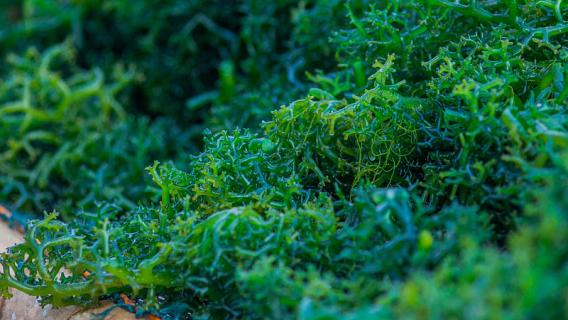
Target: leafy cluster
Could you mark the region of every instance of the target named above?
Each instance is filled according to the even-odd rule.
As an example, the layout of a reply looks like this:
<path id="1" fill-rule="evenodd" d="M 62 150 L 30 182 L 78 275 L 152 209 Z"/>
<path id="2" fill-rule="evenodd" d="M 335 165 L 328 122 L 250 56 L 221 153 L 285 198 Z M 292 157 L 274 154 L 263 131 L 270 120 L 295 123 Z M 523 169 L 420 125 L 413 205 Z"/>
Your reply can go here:
<path id="1" fill-rule="evenodd" d="M 78 64 L 84 67 L 101 67 L 105 72 L 120 64 L 136 66 L 137 76 L 129 91 L 129 108 L 134 111 L 155 115 L 171 115 L 182 121 L 182 125 L 196 125 L 213 121 L 208 127 L 228 123 L 233 127 L 237 125 L 256 125 L 259 119 L 266 118 L 274 104 L 287 102 L 291 94 L 304 87 L 303 70 L 333 66 L 333 51 L 327 40 L 329 31 L 337 25 L 346 25 L 348 21 L 343 14 L 343 2 L 312 0 L 301 2 L 290 0 L 271 2 L 254 0 L 210 1 L 155 0 L 128 2 L 118 0 L 92 1 L 31 0 L 23 4 L 19 1 L 8 1 L 1 4 L 6 15 L 6 25 L 0 34 L 0 50 L 7 52 L 31 45 L 43 48 L 68 39 L 72 41 L 78 52 Z M 231 121 L 227 113 L 248 119 Z"/>
<path id="2" fill-rule="evenodd" d="M 0 290 L 6 296 L 10 287 L 39 297 L 44 305 L 88 304 L 124 293 L 133 298 L 141 312 L 153 312 L 166 319 L 194 318 L 317 319 L 467 318 L 471 319 L 566 318 L 567 269 L 568 89 L 568 5 L 560 1 L 497 1 L 395 0 L 376 3 L 327 1 L 280 1 L 267 5 L 253 1 L 230 2 L 226 11 L 194 1 L 159 4 L 145 0 L 132 7 L 121 6 L 122 1 L 109 1 L 99 8 L 87 2 L 71 6 L 67 13 L 81 12 L 70 24 L 92 36 L 109 27 L 97 24 L 119 17 L 125 19 L 122 32 L 137 39 L 124 53 L 137 66 L 132 70 L 118 67 L 113 41 L 121 42 L 121 35 L 84 42 L 82 64 L 101 64 L 103 68 L 77 72 L 67 59 L 70 48 L 62 46 L 16 58 L 1 92 L 0 142 L 7 147 L 0 169 L 8 200 L 42 204 L 43 195 L 65 214 L 74 207 L 85 209 L 61 222 L 55 212 L 29 224 L 25 241 L 1 256 Z M 178 46 L 178 34 L 162 39 L 161 34 L 181 21 L 206 30 L 185 43 L 212 64 L 182 64 L 185 49 Z M 213 129 L 206 131 L 202 151 L 184 158 L 183 138 L 191 148 L 193 129 L 186 128 L 176 136 L 180 119 L 171 119 L 181 106 L 189 113 L 180 117 L 199 128 L 201 120 Z M 188 21 L 173 19 L 185 6 L 207 11 Z M 144 115 L 156 103 L 171 106 L 161 109 L 167 117 L 149 122 Z M 178 89 L 180 77 L 194 77 L 195 87 Z M 176 162 L 158 161 L 146 168 L 153 183 L 144 181 L 142 167 L 169 156 Z M 128 90 L 126 84 L 136 80 L 139 71 L 149 78 Z M 138 106 L 136 94 L 156 98 Z M 156 15 L 152 22 L 127 17 Z M 202 78 L 213 70 L 218 79 Z M 114 68 L 110 82 L 102 77 Z M 235 51 L 221 42 L 234 41 Z M 156 64 L 149 63 L 158 56 L 165 59 Z M 298 70 L 309 71 L 300 80 Z M 37 35 L 40 43 L 50 37 Z M 275 109 L 282 100 L 292 101 Z"/>
<path id="3" fill-rule="evenodd" d="M 111 201 L 118 205 L 133 208 L 137 206 L 137 200 L 151 196 L 145 185 L 149 180 L 140 174 L 151 160 L 169 158 L 183 150 L 173 142 L 183 143 L 184 135 L 171 136 L 166 129 L 171 120 L 163 119 L 150 123 L 144 117 L 130 118 L 119 102 L 121 92 L 133 78 L 132 71 L 118 68 L 109 79 L 99 68 L 88 71 L 79 71 L 74 63 L 74 52 L 67 42 L 47 50 L 43 55 L 31 49 L 22 56 L 9 56 L 8 60 L 12 67 L 1 84 L 2 92 L 0 100 L 1 194 L 14 209 L 32 212 L 40 212 L 57 208 L 67 216 L 74 216 L 76 210 L 91 208 L 96 201 Z"/>
<path id="4" fill-rule="evenodd" d="M 344 5 L 340 2 L 314 1 L 300 3 L 288 1 L 267 4 L 263 1 L 137 1 L 133 4 L 122 1 L 55 1 L 33 0 L 28 1 L 5 1 L 0 4 L 0 53 L 9 62 L 0 66 L 2 91 L 8 92 L 0 100 L 8 106 L 25 98 L 24 83 L 26 79 L 53 97 L 35 96 L 35 88 L 30 88 L 35 109 L 51 108 L 56 105 L 72 104 L 70 113 L 47 119 L 17 110 L 8 111 L 16 117 L 3 126 L 0 152 L 5 152 L 0 188 L 3 204 L 15 212 L 37 215 L 56 208 L 67 220 L 94 206 L 95 202 L 107 201 L 129 209 L 152 198 L 143 168 L 155 160 L 182 161 L 202 147 L 202 132 L 206 127 L 215 132 L 240 127 L 257 127 L 260 120 L 269 118 L 272 108 L 288 101 L 305 90 L 307 80 L 302 70 L 333 67 L 333 51 L 325 35 L 333 26 L 347 25 L 348 21 L 341 13 Z M 64 100 L 60 81 L 45 80 L 60 76 L 72 92 L 75 82 L 90 80 L 87 96 Z M 59 143 L 45 141 L 59 135 Z M 336 19 L 320 19 L 331 13 Z"/>

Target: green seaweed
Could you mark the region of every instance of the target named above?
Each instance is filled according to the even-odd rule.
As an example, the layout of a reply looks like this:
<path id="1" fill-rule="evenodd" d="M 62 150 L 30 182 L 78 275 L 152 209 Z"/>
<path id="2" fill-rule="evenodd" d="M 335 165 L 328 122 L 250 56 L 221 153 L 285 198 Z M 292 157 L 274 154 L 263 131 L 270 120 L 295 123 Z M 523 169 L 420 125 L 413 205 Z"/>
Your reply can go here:
<path id="1" fill-rule="evenodd" d="M 499 1 L 391 0 L 368 4 L 364 1 L 283 1 L 264 6 L 258 1 L 235 1 L 223 13 L 215 4 L 205 9 L 200 2 L 171 2 L 149 15 L 157 19 L 125 20 L 122 31 L 110 43 L 148 27 L 150 34 L 143 59 L 140 55 L 140 39 L 126 49 L 134 67 L 119 69 L 114 50 L 97 52 L 89 48 L 101 38 L 78 48 L 81 65 L 102 67 L 88 72 L 72 63 L 73 46 L 67 42 L 39 54 L 32 49 L 12 62 L 0 87 L 0 143 L 8 150 L 0 167 L 2 199 L 19 205 L 15 207 L 52 212 L 28 224 L 25 242 L 14 246 L 1 256 L 0 290 L 8 297 L 10 287 L 38 297 L 43 305 L 87 305 L 125 293 L 134 300 L 139 314 L 154 313 L 165 319 L 200 318 L 297 319 L 473 319 L 564 318 L 568 283 L 566 233 L 568 118 L 566 112 L 568 67 L 567 4 L 562 1 Z M 187 43 L 193 52 L 211 57 L 184 65 L 173 57 L 170 69 L 147 63 L 178 43 L 177 32 L 160 49 L 152 43 L 180 21 L 164 24 L 169 14 L 190 12 L 185 5 L 207 11 L 189 18 L 187 29 L 206 31 Z M 100 25 L 104 18 L 127 17 L 158 6 L 150 0 L 129 8 L 114 0 L 100 8 L 87 1 L 84 5 L 57 4 L 80 10 L 87 33 L 106 29 Z M 205 74 L 193 87 L 176 91 L 179 78 Z M 136 92 L 152 99 L 139 107 Z M 136 83 L 140 74 L 152 76 L 144 84 Z M 205 127 L 202 144 L 195 134 Z M 38 45 L 50 38 L 37 35 Z M 235 20 L 224 20 L 236 11 Z M 151 106 L 165 106 L 158 113 Z"/>

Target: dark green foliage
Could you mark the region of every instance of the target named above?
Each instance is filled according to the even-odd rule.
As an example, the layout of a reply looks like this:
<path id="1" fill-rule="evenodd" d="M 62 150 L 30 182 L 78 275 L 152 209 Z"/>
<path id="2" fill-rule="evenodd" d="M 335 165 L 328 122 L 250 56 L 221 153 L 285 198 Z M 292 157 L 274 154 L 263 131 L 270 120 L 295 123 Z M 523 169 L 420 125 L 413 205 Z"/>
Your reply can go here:
<path id="1" fill-rule="evenodd" d="M 218 129 L 247 125 L 256 126 L 259 120 L 267 118 L 273 105 L 289 101 L 292 93 L 305 86 L 303 72 L 306 68 L 334 66 L 333 51 L 327 40 L 328 34 L 335 26 L 346 25 L 342 3 L 314 0 L 299 3 L 292 0 L 270 2 L 253 0 L 227 1 L 125 1 L 119 0 L 91 1 L 58 1 L 33 0 L 22 3 L 17 1 L 2 4 L 12 21 L 0 34 L 0 50 L 5 52 L 31 45 L 44 47 L 70 38 L 78 51 L 79 65 L 90 68 L 96 66 L 108 72 L 118 63 L 135 66 L 138 75 L 128 92 L 130 110 L 155 115 L 174 115 L 181 124 L 200 125 L 204 122 L 216 126 L 219 120 L 223 126 Z M 217 110 L 238 109 L 230 117 L 224 114 L 217 116 Z M 270 92 L 256 89 L 266 82 L 272 82 Z M 335 19 L 321 18 L 333 14 Z M 251 108 L 251 103 L 260 106 Z M 23 36 L 30 41 L 22 41 Z"/>
<path id="2" fill-rule="evenodd" d="M 107 75 L 120 60 L 116 46 L 126 36 L 137 40 L 120 57 L 127 57 L 137 68 L 97 82 L 98 69 L 82 72 L 72 64 L 45 64 L 58 51 L 64 59 L 71 51 L 66 45 L 50 49 L 41 58 L 33 52 L 17 60 L 3 83 L 0 141 L 11 151 L 1 165 L 4 197 L 30 208 L 56 208 L 65 214 L 80 206 L 87 210 L 62 223 L 52 214 L 30 223 L 25 242 L 3 254 L 0 287 L 7 296 L 9 286 L 40 297 L 43 304 L 84 304 L 126 293 L 144 310 L 172 319 L 178 317 L 308 319 L 473 319 L 562 318 L 568 315 L 565 304 L 568 285 L 566 233 L 568 118 L 566 113 L 568 68 L 567 5 L 560 1 L 390 1 L 368 4 L 363 1 L 229 2 L 224 12 L 218 3 L 141 1 L 131 7 L 112 0 L 99 7 L 89 2 L 70 6 L 79 11 L 85 34 L 98 35 L 103 20 L 124 28 L 114 37 L 93 39 L 79 48 L 82 65 L 101 64 Z M 195 130 L 206 124 L 203 152 L 182 156 L 195 142 Z M 197 33 L 190 41 L 180 41 L 178 30 L 184 20 Z M 122 91 L 141 72 L 147 80 Z M 163 113 L 169 117 L 149 120 L 141 114 Z M 142 167 L 150 164 L 147 170 L 154 184 L 144 181 Z M 180 120 L 193 124 L 178 133 Z M 137 106 L 140 97 L 152 99 Z M 149 30 L 146 38 L 133 37 Z M 134 18 L 138 14 L 156 22 Z"/>
<path id="3" fill-rule="evenodd" d="M 2 197 L 16 209 L 32 212 L 39 212 L 58 208 L 66 217 L 75 215 L 77 210 L 92 207 L 95 201 L 113 201 L 122 207 L 135 208 L 138 201 L 149 196 L 145 186 L 147 179 L 140 174 L 148 163 L 158 158 L 170 157 L 183 148 L 170 144 L 174 141 L 167 131 L 168 121 L 158 120 L 151 124 L 143 118 L 136 119 L 128 117 L 118 101 L 118 96 L 122 90 L 132 79 L 132 72 L 116 68 L 112 79 L 105 79 L 105 74 L 97 69 L 87 72 L 78 70 L 73 63 L 74 50 L 67 43 L 50 48 L 42 55 L 31 49 L 23 57 L 11 56 L 12 72 L 6 75 L 1 85 L 0 129 Z M 175 142 L 183 144 L 184 135 L 175 135 Z"/>
<path id="4" fill-rule="evenodd" d="M 566 189 L 566 156 L 565 152 L 554 158 L 558 165 L 557 169 L 538 173 L 539 177 L 547 179 L 544 187 L 533 192 L 534 202 L 526 207 L 526 216 L 530 219 L 510 241 L 510 252 L 503 252 L 481 246 L 472 238 L 466 236 L 462 241 L 462 254 L 448 259 L 442 265 L 434 274 L 421 273 L 414 276 L 406 283 L 394 289 L 390 295 L 377 303 L 376 308 L 382 307 L 386 318 L 493 318 L 508 319 L 525 318 L 538 319 L 565 318 L 568 311 L 565 304 L 568 273 L 566 266 L 567 250 Z"/>

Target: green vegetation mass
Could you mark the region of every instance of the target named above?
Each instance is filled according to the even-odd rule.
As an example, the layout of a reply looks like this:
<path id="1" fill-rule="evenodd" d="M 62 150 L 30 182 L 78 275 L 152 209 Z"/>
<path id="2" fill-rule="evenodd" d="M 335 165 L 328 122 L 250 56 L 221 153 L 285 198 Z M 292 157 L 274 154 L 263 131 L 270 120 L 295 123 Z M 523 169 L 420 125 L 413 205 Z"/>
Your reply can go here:
<path id="1" fill-rule="evenodd" d="M 568 319 L 568 3 L 560 0 L 403 0 L 155 1 L 60 1 L 30 0 L 0 3 L 0 52 L 7 61 L 0 68 L 0 203 L 14 210 L 14 216 L 31 214 L 24 241 L 1 255 L 0 292 L 8 297 L 10 287 L 38 297 L 43 305 L 87 305 L 125 293 L 136 305 L 123 307 L 172 319 Z"/>

